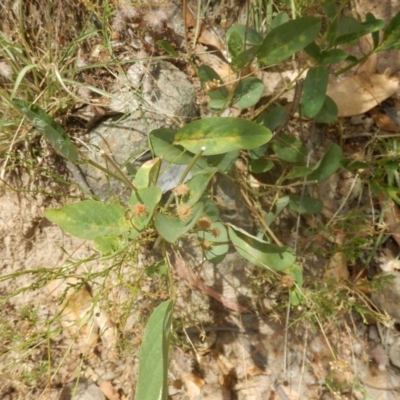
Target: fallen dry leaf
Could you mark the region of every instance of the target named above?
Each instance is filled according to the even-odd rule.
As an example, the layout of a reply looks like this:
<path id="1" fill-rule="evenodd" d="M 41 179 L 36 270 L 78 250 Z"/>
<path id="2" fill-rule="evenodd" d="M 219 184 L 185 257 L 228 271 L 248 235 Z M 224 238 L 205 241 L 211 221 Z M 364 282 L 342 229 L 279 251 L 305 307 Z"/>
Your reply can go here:
<path id="1" fill-rule="evenodd" d="M 396 243 L 400 246 L 400 210 L 396 203 L 389 197 L 389 195 L 384 192 L 381 192 L 378 197 L 381 210 L 383 217 L 388 229 Z"/>
<path id="2" fill-rule="evenodd" d="M 202 63 L 211 67 L 221 78 L 225 84 L 229 87 L 233 84 L 236 79 L 236 75 L 232 69 L 229 63 L 226 62 L 216 55 L 208 52 L 206 47 L 200 44 L 198 44 L 195 49 L 197 57 Z"/>
<path id="3" fill-rule="evenodd" d="M 399 79 L 395 77 L 390 77 L 383 74 L 369 74 L 365 72 L 361 72 L 340 82 L 332 83 L 328 85 L 327 93 L 337 104 L 339 117 L 348 117 L 365 113 L 378 105 L 382 102 L 396 93 L 399 87 Z"/>
<path id="4" fill-rule="evenodd" d="M 346 255 L 342 252 L 336 252 L 330 259 L 327 264 L 325 268 L 324 277 L 326 280 L 333 279 L 339 282 L 346 281 L 349 277 L 349 272 L 347 266 L 347 259 Z"/>
<path id="5" fill-rule="evenodd" d="M 107 398 L 109 400 L 120 400 L 120 397 L 117 390 L 115 388 L 110 381 L 100 381 L 98 385 L 100 389 Z"/>
<path id="6" fill-rule="evenodd" d="M 225 48 L 224 44 L 220 37 L 212 30 L 211 30 L 207 28 L 203 29 L 198 39 L 198 42 L 204 44 L 204 45 L 214 47 L 222 52 L 226 49 Z"/>
<path id="7" fill-rule="evenodd" d="M 84 285 L 81 289 L 77 290 L 73 287 L 82 283 L 74 278 L 68 278 L 66 279 L 60 279 L 52 281 L 48 284 L 47 288 L 52 297 L 56 299 L 64 298 L 63 302 L 57 306 L 60 317 L 60 322 L 65 329 L 69 332 L 70 336 L 77 339 L 76 343 L 81 353 L 85 354 L 92 350 L 98 341 L 98 326 L 93 317 L 93 309 L 92 298 L 88 288 Z"/>

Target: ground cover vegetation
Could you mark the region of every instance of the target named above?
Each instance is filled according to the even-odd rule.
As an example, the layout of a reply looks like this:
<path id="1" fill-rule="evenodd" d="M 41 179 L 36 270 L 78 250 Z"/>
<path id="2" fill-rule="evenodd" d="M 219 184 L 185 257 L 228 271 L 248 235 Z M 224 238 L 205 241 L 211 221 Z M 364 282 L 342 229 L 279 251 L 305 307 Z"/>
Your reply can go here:
<path id="1" fill-rule="evenodd" d="M 181 322 L 173 310 L 179 296 L 176 269 L 193 286 L 213 297 L 233 312 L 251 312 L 248 307 L 218 294 L 198 282 L 181 255 L 194 239 L 204 260 L 218 266 L 232 249 L 257 268 L 251 283 L 252 291 L 262 298 L 266 287 L 277 287 L 277 298 L 269 314 L 292 328 L 306 320 L 314 330 L 327 331 L 332 320 L 348 314 L 367 323 L 388 321 L 369 299 L 370 291 L 385 285 L 386 279 L 370 279 L 381 247 L 393 239 L 387 227 L 396 223 L 400 187 L 398 138 L 392 133 L 370 135 L 360 143 L 347 140 L 345 117 L 364 113 L 393 96 L 399 83 L 376 72 L 370 63 L 380 52 L 399 49 L 400 13 L 386 23 L 370 14 L 362 21 L 345 13 L 349 3 L 329 1 L 292 5 L 255 2 L 231 4 L 229 10 L 244 9 L 245 18 L 227 27 L 223 38 L 224 56 L 230 72 L 226 78 L 218 68 L 197 61 L 196 44 L 212 3 L 199 1 L 193 23 L 187 16 L 182 22 L 184 36 L 170 30 L 165 23 L 164 4 L 148 3 L 117 5 L 112 2 L 66 2 L 61 6 L 49 1 L 43 5 L 32 2 L 5 2 L 1 7 L 2 20 L 0 41 L 1 177 L 5 191 L 38 192 L 61 203 L 44 211 L 44 217 L 75 237 L 92 242 L 93 254 L 82 260 L 70 260 L 67 266 L 24 271 L 1 276 L 4 283 L 20 274 L 30 275 L 32 284 L 2 297 L 3 304 L 24 292 L 45 287 L 51 282 L 74 276 L 58 300 L 61 309 L 52 320 L 44 322 L 33 308 L 18 309 L 22 319 L 43 328 L 25 342 L 11 331 L 9 321 L 2 321 L 3 355 L 17 349 L 28 358 L 31 349 L 54 341 L 62 328 L 53 322 L 64 317 L 70 300 L 96 284 L 96 279 L 133 264 L 138 268 L 140 256 L 155 253 L 154 262 L 143 269 L 135 284 L 121 273 L 117 278 L 137 294 L 144 279 L 151 279 L 152 287 L 142 319 L 142 339 L 135 399 L 168 398 L 169 347 L 181 344 L 178 332 Z M 152 159 L 131 170 L 115 163 L 111 154 L 102 153 L 108 168 L 88 156 L 82 136 L 84 125 L 80 107 L 101 107 L 115 95 L 110 92 L 113 82 L 129 65 L 150 60 L 137 58 L 138 49 L 128 50 L 120 26 L 128 19 L 134 26 L 139 49 L 151 53 L 151 61 L 169 59 L 200 83 L 206 117 L 183 124 L 178 128 L 161 128 L 149 132 L 148 147 Z M 221 174 L 237 184 L 254 221 L 254 230 L 248 231 L 233 222 L 226 222 L 215 200 L 212 184 Z M 126 201 L 116 195 L 102 200 L 70 180 L 67 165 L 79 167 L 88 163 L 127 187 L 131 193 Z M 49 358 L 39 361 L 35 372 L 18 378 L 29 388 L 51 380 L 60 368 Z M 182 167 L 176 186 L 166 193 L 157 183 L 161 174 L 177 163 Z M 266 95 L 268 81 L 297 65 L 295 74 L 277 89 Z M 97 260 L 109 264 L 103 271 L 75 275 L 76 267 Z M 366 92 L 355 100 L 356 111 L 350 111 L 347 101 L 354 79 Z M 343 388 L 332 370 L 323 390 L 339 394 Z M 355 56 L 347 48 L 368 37 L 368 52 Z M 90 300 L 91 305 L 105 302 L 110 288 L 105 285 Z M 324 270 L 313 270 L 310 254 L 330 260 Z M 89 313 L 82 313 L 73 336 L 79 338 L 88 323 Z M 324 197 L 322 191 L 330 192 L 334 181 L 340 191 L 338 199 Z M 321 131 L 332 138 L 326 146 L 315 145 Z M 131 351 L 128 341 L 121 340 L 112 351 Z M 30 177 L 25 188 L 14 184 L 22 174 Z M 333 361 L 341 361 L 327 339 Z M 135 306 L 124 303 L 126 319 Z M 346 76 L 337 84 L 330 83 L 332 77 Z M 183 1 L 184 15 L 191 11 Z M 368 84 L 381 92 L 364 89 Z M 360 384 L 355 377 L 350 387 Z"/>

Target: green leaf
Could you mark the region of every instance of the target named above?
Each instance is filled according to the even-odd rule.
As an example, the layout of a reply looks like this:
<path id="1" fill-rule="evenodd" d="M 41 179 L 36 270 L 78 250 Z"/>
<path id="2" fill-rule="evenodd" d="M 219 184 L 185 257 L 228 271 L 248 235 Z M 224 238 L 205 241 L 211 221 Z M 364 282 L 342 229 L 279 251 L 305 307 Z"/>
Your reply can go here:
<path id="1" fill-rule="evenodd" d="M 207 260 L 214 264 L 220 263 L 225 257 L 228 252 L 229 248 L 228 241 L 228 235 L 226 227 L 220 222 L 214 222 L 211 227 L 209 231 L 198 231 L 198 237 L 203 241 L 207 242 L 212 245 L 204 249 L 204 253 Z M 218 235 L 213 235 L 218 231 Z"/>
<path id="2" fill-rule="evenodd" d="M 301 103 L 302 105 L 302 112 L 304 112 L 305 116 L 309 118 L 312 118 L 318 114 L 324 104 L 328 82 L 328 70 L 324 67 L 315 67 L 308 70 L 306 78 L 304 83 Z"/>
<path id="3" fill-rule="evenodd" d="M 378 31 L 384 27 L 385 23 L 384 21 L 375 19 L 374 20 L 366 21 L 361 23 L 355 19 L 351 17 L 343 17 L 339 20 L 336 36 L 333 42 L 334 45 L 338 45 L 351 42 L 358 39 L 363 36 Z"/>
<path id="4" fill-rule="evenodd" d="M 300 214 L 316 214 L 322 211 L 323 207 L 323 204 L 321 200 L 312 198 L 311 197 L 294 195 L 290 195 L 289 208 L 294 211 Z"/>
<path id="5" fill-rule="evenodd" d="M 379 48 L 381 50 L 400 49 L 400 12 L 398 12 L 392 19 L 387 27 L 384 29 L 383 40 Z"/>
<path id="6" fill-rule="evenodd" d="M 314 166 L 313 171 L 307 178 L 309 180 L 315 180 L 319 182 L 323 181 L 334 173 L 341 167 L 342 153 L 341 149 L 339 145 L 332 143 L 320 161 Z"/>
<path id="7" fill-rule="evenodd" d="M 319 62 L 320 61 L 321 51 L 320 47 L 314 42 L 313 42 L 304 48 L 304 50 L 309 56 L 313 58 Z"/>
<path id="8" fill-rule="evenodd" d="M 262 268 L 270 269 L 274 271 L 283 271 L 290 267 L 295 261 L 296 257 L 293 251 L 286 247 L 280 247 L 276 245 L 268 243 L 256 237 L 249 234 L 243 230 L 229 224 L 228 230 L 230 239 L 238 252 L 246 259 L 255 265 Z"/>
<path id="9" fill-rule="evenodd" d="M 173 50 L 173 48 L 169 42 L 164 40 L 160 40 L 156 42 L 158 46 L 159 46 L 165 50 L 170 56 L 174 57 L 178 57 L 178 54 L 174 48 Z"/>
<path id="10" fill-rule="evenodd" d="M 228 44 L 228 50 L 230 54 L 232 57 L 236 57 L 243 51 L 244 41 L 242 36 L 238 31 L 234 31 L 229 35 Z"/>
<path id="11" fill-rule="evenodd" d="M 220 214 L 220 212 L 217 206 L 211 199 L 207 197 L 204 197 L 200 200 L 204 203 L 203 213 L 201 217 L 208 217 L 211 221 L 215 222 L 219 220 Z"/>
<path id="12" fill-rule="evenodd" d="M 307 167 L 303 166 L 294 166 L 292 171 L 284 178 L 287 179 L 295 179 L 305 177 L 312 173 L 312 168 Z"/>
<path id="13" fill-rule="evenodd" d="M 210 98 L 209 108 L 219 110 L 226 106 L 229 100 L 229 93 L 227 89 L 224 85 L 222 80 L 218 74 L 210 67 L 206 65 L 203 65 L 198 68 L 198 76 L 201 82 L 203 89 L 207 91 L 207 94 Z M 219 82 L 221 86 L 214 90 L 208 90 L 208 86 L 207 86 L 209 82 L 215 82 L 215 81 Z"/>
<path id="14" fill-rule="evenodd" d="M 281 134 L 273 141 L 272 146 L 273 150 L 279 158 L 285 161 L 290 162 L 302 162 L 307 155 L 307 149 L 301 141 L 290 135 L 285 134 Z"/>
<path id="15" fill-rule="evenodd" d="M 283 24 L 274 29 L 266 35 L 258 51 L 258 60 L 266 65 L 276 64 L 285 60 L 314 41 L 320 31 L 321 23 L 320 19 L 313 17 L 302 17 L 295 20 L 290 21 Z"/>
<path id="16" fill-rule="evenodd" d="M 174 130 L 170 129 L 161 128 L 152 131 L 149 136 L 149 141 L 154 155 L 155 155 L 172 164 L 188 165 L 193 159 L 194 155 L 185 150 L 183 147 L 174 145 L 174 140 L 176 133 Z M 202 169 L 207 168 L 207 163 L 204 158 L 199 158 L 194 166 L 192 171 L 195 172 Z"/>
<path id="17" fill-rule="evenodd" d="M 329 49 L 331 50 L 323 51 L 321 52 L 319 62 L 323 65 L 329 65 L 333 64 L 338 63 L 345 60 L 349 57 L 347 53 L 344 50 L 340 49 Z"/>
<path id="18" fill-rule="evenodd" d="M 135 395 L 135 400 L 166 400 L 168 397 L 167 383 L 168 367 L 169 363 L 168 358 L 173 306 L 173 301 L 169 300 L 160 304 L 154 311 L 150 317 L 145 329 L 143 342 L 141 348 L 139 362 L 139 371 Z"/>
<path id="19" fill-rule="evenodd" d="M 235 104 L 242 109 L 251 107 L 257 104 L 261 97 L 263 93 L 264 89 L 264 85 L 262 81 L 256 78 L 252 77 L 249 77 L 242 79 L 236 87 L 233 94 L 233 104 Z"/>
<path id="20" fill-rule="evenodd" d="M 55 223 L 65 231 L 79 238 L 83 239 L 94 240 L 97 236 L 114 235 L 120 235 L 129 231 L 131 227 L 125 216 L 126 208 L 116 204 L 106 204 L 92 200 L 84 200 L 84 201 L 68 205 L 58 209 L 49 209 L 44 212 L 46 218 Z"/>
<path id="21" fill-rule="evenodd" d="M 193 153 L 197 153 L 205 146 L 204 155 L 211 155 L 220 154 L 235 150 L 245 149 L 247 150 L 256 148 L 269 141 L 272 136 L 271 132 L 266 128 L 251 121 L 237 118 L 226 117 L 228 118 L 209 118 L 198 120 L 188 124 L 182 128 L 176 133 L 174 144 L 185 148 Z"/>
<path id="22" fill-rule="evenodd" d="M 270 108 L 263 113 L 257 118 L 257 123 L 264 125 L 266 127 L 272 131 L 273 131 L 279 127 L 283 122 L 286 114 L 286 109 L 282 106 L 278 106 Z"/>
<path id="23" fill-rule="evenodd" d="M 158 232 L 166 241 L 170 243 L 174 243 L 182 236 L 190 230 L 196 223 L 201 216 L 203 211 L 203 203 L 197 203 L 192 209 L 191 214 L 187 220 L 182 220 L 177 217 L 162 215 L 164 214 L 156 214 L 154 219 L 155 227 Z"/>
<path id="24" fill-rule="evenodd" d="M 250 65 L 250 64 L 256 57 L 258 52 L 259 46 L 253 46 L 242 52 L 232 59 L 231 65 L 235 71 L 241 71 L 245 68 Z"/>
<path id="25" fill-rule="evenodd" d="M 338 109 L 336 104 L 329 96 L 325 96 L 324 104 L 323 105 L 321 109 L 315 117 L 313 118 L 315 122 L 320 123 L 331 123 L 336 121 L 338 117 L 337 118 L 338 113 Z"/>
<path id="26" fill-rule="evenodd" d="M 286 270 L 285 269 L 285 273 L 291 275 L 296 283 L 296 284 L 297 285 L 290 289 L 289 296 L 291 305 L 294 306 L 300 305 L 304 297 L 300 290 L 303 284 L 303 273 L 301 267 L 296 264 L 294 264 Z"/>
<path id="27" fill-rule="evenodd" d="M 125 240 L 119 236 L 115 235 L 106 235 L 104 236 L 97 236 L 94 240 L 94 244 L 97 250 L 102 253 L 103 256 L 108 255 L 115 254 L 121 250 L 126 247 L 126 240 Z"/>
<path id="28" fill-rule="evenodd" d="M 175 137 L 176 131 L 172 129 L 160 128 L 161 129 L 156 129 L 150 132 L 149 139 L 150 144 L 152 151 L 154 155 L 161 158 L 170 163 L 186 165 L 190 163 L 194 155 L 192 154 L 188 154 L 182 147 L 174 145 L 173 142 Z"/>
<path id="29" fill-rule="evenodd" d="M 240 38 L 242 45 L 246 39 L 246 45 L 250 45 L 254 46 L 259 44 L 262 42 L 262 38 L 260 34 L 254 29 L 248 26 L 244 25 L 237 24 L 232 26 L 227 30 L 226 35 L 226 39 L 227 43 L 229 43 L 233 34 L 236 38 Z M 240 50 L 240 52 L 243 48 L 243 45 Z M 235 37 L 235 41 L 237 40 Z"/>
<path id="30" fill-rule="evenodd" d="M 197 173 L 187 184 L 189 191 L 188 195 L 182 199 L 183 203 L 192 206 L 199 201 L 203 194 L 207 188 L 210 181 L 215 174 L 218 170 L 215 168 L 209 168 Z"/>
<path id="31" fill-rule="evenodd" d="M 149 266 L 145 269 L 146 276 L 153 277 L 157 275 L 164 276 L 168 276 L 168 268 L 167 264 L 163 261 L 160 262 Z"/>
<path id="32" fill-rule="evenodd" d="M 136 192 L 132 192 L 129 202 L 132 210 L 132 222 L 135 228 L 140 231 L 147 228 L 149 223 L 152 218 L 154 212 L 161 199 L 162 195 L 162 190 L 158 187 L 146 187 L 144 188 L 139 188 Z M 134 213 L 138 205 L 142 205 L 146 208 L 139 215 Z"/>
<path id="33" fill-rule="evenodd" d="M 138 189 L 157 185 L 156 184 L 161 165 L 161 158 L 156 158 L 143 163 L 135 175 L 135 185 Z"/>
<path id="34" fill-rule="evenodd" d="M 272 169 L 274 165 L 274 164 L 271 160 L 265 159 L 259 158 L 261 159 L 250 160 L 249 165 L 249 171 L 255 174 L 263 173 L 268 171 Z"/>
<path id="35" fill-rule="evenodd" d="M 80 157 L 78 151 L 71 141 L 64 129 L 58 124 L 42 109 L 36 105 L 30 104 L 24 100 L 14 99 L 13 102 L 14 106 L 30 120 L 39 131 L 43 133 L 45 137 L 57 152 L 75 165 Z"/>
<path id="36" fill-rule="evenodd" d="M 271 29 L 274 29 L 283 24 L 288 22 L 289 21 L 289 17 L 287 13 L 283 12 L 279 12 L 281 13 L 276 14 L 272 21 L 271 25 Z"/>
<path id="37" fill-rule="evenodd" d="M 207 157 L 207 162 L 210 167 L 214 167 L 218 169 L 218 171 L 222 172 L 227 172 L 238 158 L 240 153 L 239 150 L 234 150 L 226 153 L 220 154 L 219 154 Z"/>
<path id="38" fill-rule="evenodd" d="M 336 16 L 337 12 L 336 5 L 336 1 L 334 0 L 324 0 L 322 4 L 325 12 L 327 16 L 329 19 L 333 19 Z"/>
<path id="39" fill-rule="evenodd" d="M 375 49 L 378 47 L 379 43 L 380 32 L 378 31 L 374 32 L 371 34 L 373 41 L 373 48 Z M 375 21 L 377 20 L 373 14 L 369 12 L 366 15 L 366 21 Z"/>

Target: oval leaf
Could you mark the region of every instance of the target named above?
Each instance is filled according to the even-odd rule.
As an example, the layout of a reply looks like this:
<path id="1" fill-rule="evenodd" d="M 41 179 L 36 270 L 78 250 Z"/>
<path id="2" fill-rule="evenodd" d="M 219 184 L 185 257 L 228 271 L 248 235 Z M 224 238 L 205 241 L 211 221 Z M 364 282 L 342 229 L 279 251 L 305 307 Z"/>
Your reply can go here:
<path id="1" fill-rule="evenodd" d="M 302 98 L 301 102 L 302 106 L 302 110 L 307 118 L 312 118 L 317 115 L 320 110 L 321 110 L 325 100 L 327 87 L 328 83 L 328 72 L 327 68 L 323 67 L 315 67 L 308 70 L 306 78 L 304 84 Z"/>
<path id="2" fill-rule="evenodd" d="M 313 17 L 303 17 L 285 23 L 274 29 L 266 35 L 258 51 L 258 57 L 260 61 L 267 65 L 277 64 L 278 63 L 285 60 L 314 41 L 320 31 L 321 23 L 320 19 Z"/>
<path id="3" fill-rule="evenodd" d="M 158 232 L 166 241 L 170 243 L 174 243 L 182 236 L 190 230 L 195 224 L 198 220 L 202 214 L 203 210 L 203 203 L 198 203 L 192 208 L 192 212 L 190 216 L 187 220 L 182 220 L 177 217 L 172 216 L 168 216 L 161 214 L 157 214 L 154 219 L 155 227 Z"/>
<path id="4" fill-rule="evenodd" d="M 260 125 L 250 121 L 242 119 L 228 117 L 230 118 L 208 118 L 195 121 L 185 126 L 176 133 L 174 144 L 181 146 L 194 153 L 199 152 L 203 146 L 205 148 L 204 155 L 212 155 L 225 153 L 230 151 L 244 149 L 248 150 L 256 148 L 269 141 L 272 136 L 271 132 L 266 128 Z"/>
<path id="5" fill-rule="evenodd" d="M 314 118 L 314 121 L 318 123 L 331 123 L 337 120 L 338 116 L 338 108 L 336 104 L 332 99 L 331 97 L 327 96 L 325 96 L 324 104 L 318 113 Z"/>
<path id="6" fill-rule="evenodd" d="M 185 204 L 192 206 L 197 203 L 202 196 L 204 192 L 207 188 L 210 181 L 215 174 L 219 170 L 216 168 L 209 168 L 202 171 L 193 176 L 193 177 L 187 184 L 189 191 L 188 195 L 183 198 L 182 201 Z"/>
<path id="7" fill-rule="evenodd" d="M 116 204 L 106 204 L 92 200 L 86 200 L 78 203 L 68 205 L 59 209 L 49 209 L 45 211 L 45 217 L 58 225 L 67 232 L 79 238 L 83 239 L 94 240 L 97 236 L 112 235 L 120 235 L 128 231 L 131 227 L 125 216 L 126 208 Z"/>
<path id="8" fill-rule="evenodd" d="M 333 143 L 328 149 L 320 161 L 314 166 L 313 171 L 307 178 L 309 180 L 315 180 L 320 182 L 326 179 L 334 173 L 341 167 L 342 153 L 341 147 Z"/>
<path id="9" fill-rule="evenodd" d="M 231 225 L 228 228 L 229 232 L 229 236 L 236 250 L 246 259 L 257 266 L 263 268 L 267 268 L 276 271 L 283 271 L 291 266 L 295 261 L 296 257 L 293 251 L 286 247 L 280 247 L 276 245 L 268 243 L 260 239 L 249 234 L 243 230 Z"/>
<path id="10" fill-rule="evenodd" d="M 233 103 L 242 109 L 251 107 L 257 104 L 261 97 L 263 93 L 264 89 L 264 85 L 262 81 L 256 78 L 252 77 L 247 77 L 240 81 L 236 87 L 234 91 L 233 98 Z"/>
<path id="11" fill-rule="evenodd" d="M 229 28 L 226 33 L 226 40 L 229 45 L 231 41 L 232 34 L 240 39 L 242 45 L 246 39 L 246 44 L 251 45 L 257 45 L 261 43 L 262 39 L 261 35 L 254 29 L 248 26 L 239 24 L 238 25 L 234 25 Z"/>
<path id="12" fill-rule="evenodd" d="M 173 301 L 169 300 L 160 304 L 154 311 L 150 317 L 145 329 L 143 342 L 141 348 L 139 360 L 139 371 L 137 385 L 135 395 L 135 400 L 166 400 L 168 397 L 167 382 L 169 346 L 173 306 Z"/>
<path id="13" fill-rule="evenodd" d="M 307 155 L 307 149 L 303 143 L 299 140 L 292 136 L 284 134 L 280 134 L 276 139 L 272 145 L 272 147 L 277 156 L 281 159 L 288 162 L 302 162 Z"/>

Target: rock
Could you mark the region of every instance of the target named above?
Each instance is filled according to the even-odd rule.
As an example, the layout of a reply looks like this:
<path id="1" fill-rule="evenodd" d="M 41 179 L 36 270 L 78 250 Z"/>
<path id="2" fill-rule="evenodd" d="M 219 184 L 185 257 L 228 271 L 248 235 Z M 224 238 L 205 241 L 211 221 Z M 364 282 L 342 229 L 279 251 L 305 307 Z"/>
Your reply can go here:
<path id="1" fill-rule="evenodd" d="M 60 400 L 106 400 L 106 397 L 96 384 L 92 381 L 85 378 L 80 378 L 77 380 L 75 380 L 67 384 L 62 391 L 60 396 Z"/>
<path id="2" fill-rule="evenodd" d="M 99 153 L 99 149 L 109 154 L 116 163 L 126 173 L 133 173 L 144 160 L 135 164 L 132 160 L 148 149 L 148 135 L 152 130 L 160 128 L 177 128 L 181 121 L 186 121 L 197 116 L 195 89 L 187 79 L 185 74 L 173 65 L 163 60 L 146 67 L 141 63 L 134 64 L 135 71 L 128 71 L 126 77 L 121 78 L 121 86 L 116 89 L 115 98 L 109 107 L 114 111 L 130 114 L 125 118 L 113 117 L 102 122 L 90 132 L 89 145 L 90 150 L 86 151 L 87 156 L 112 172 L 116 172 L 112 166 L 107 164 Z M 104 172 L 86 163 L 82 168 L 86 181 L 95 195 L 104 200 L 113 195 L 117 195 L 127 199 L 131 191 L 124 184 L 117 180 L 108 176 Z M 141 80 L 143 89 L 139 94 L 139 90 L 133 91 Z"/>
<path id="3" fill-rule="evenodd" d="M 400 310 L 399 306 L 400 302 L 400 274 L 395 272 L 390 274 L 384 273 L 385 278 L 394 277 L 391 279 L 386 279 L 384 283 L 382 288 L 374 291 L 371 295 L 371 300 L 380 311 L 387 313 L 391 317 L 397 322 L 400 323 Z"/>
<path id="4" fill-rule="evenodd" d="M 392 364 L 397 367 L 400 368 L 400 339 L 398 338 L 391 344 L 389 354 L 389 358 Z"/>

